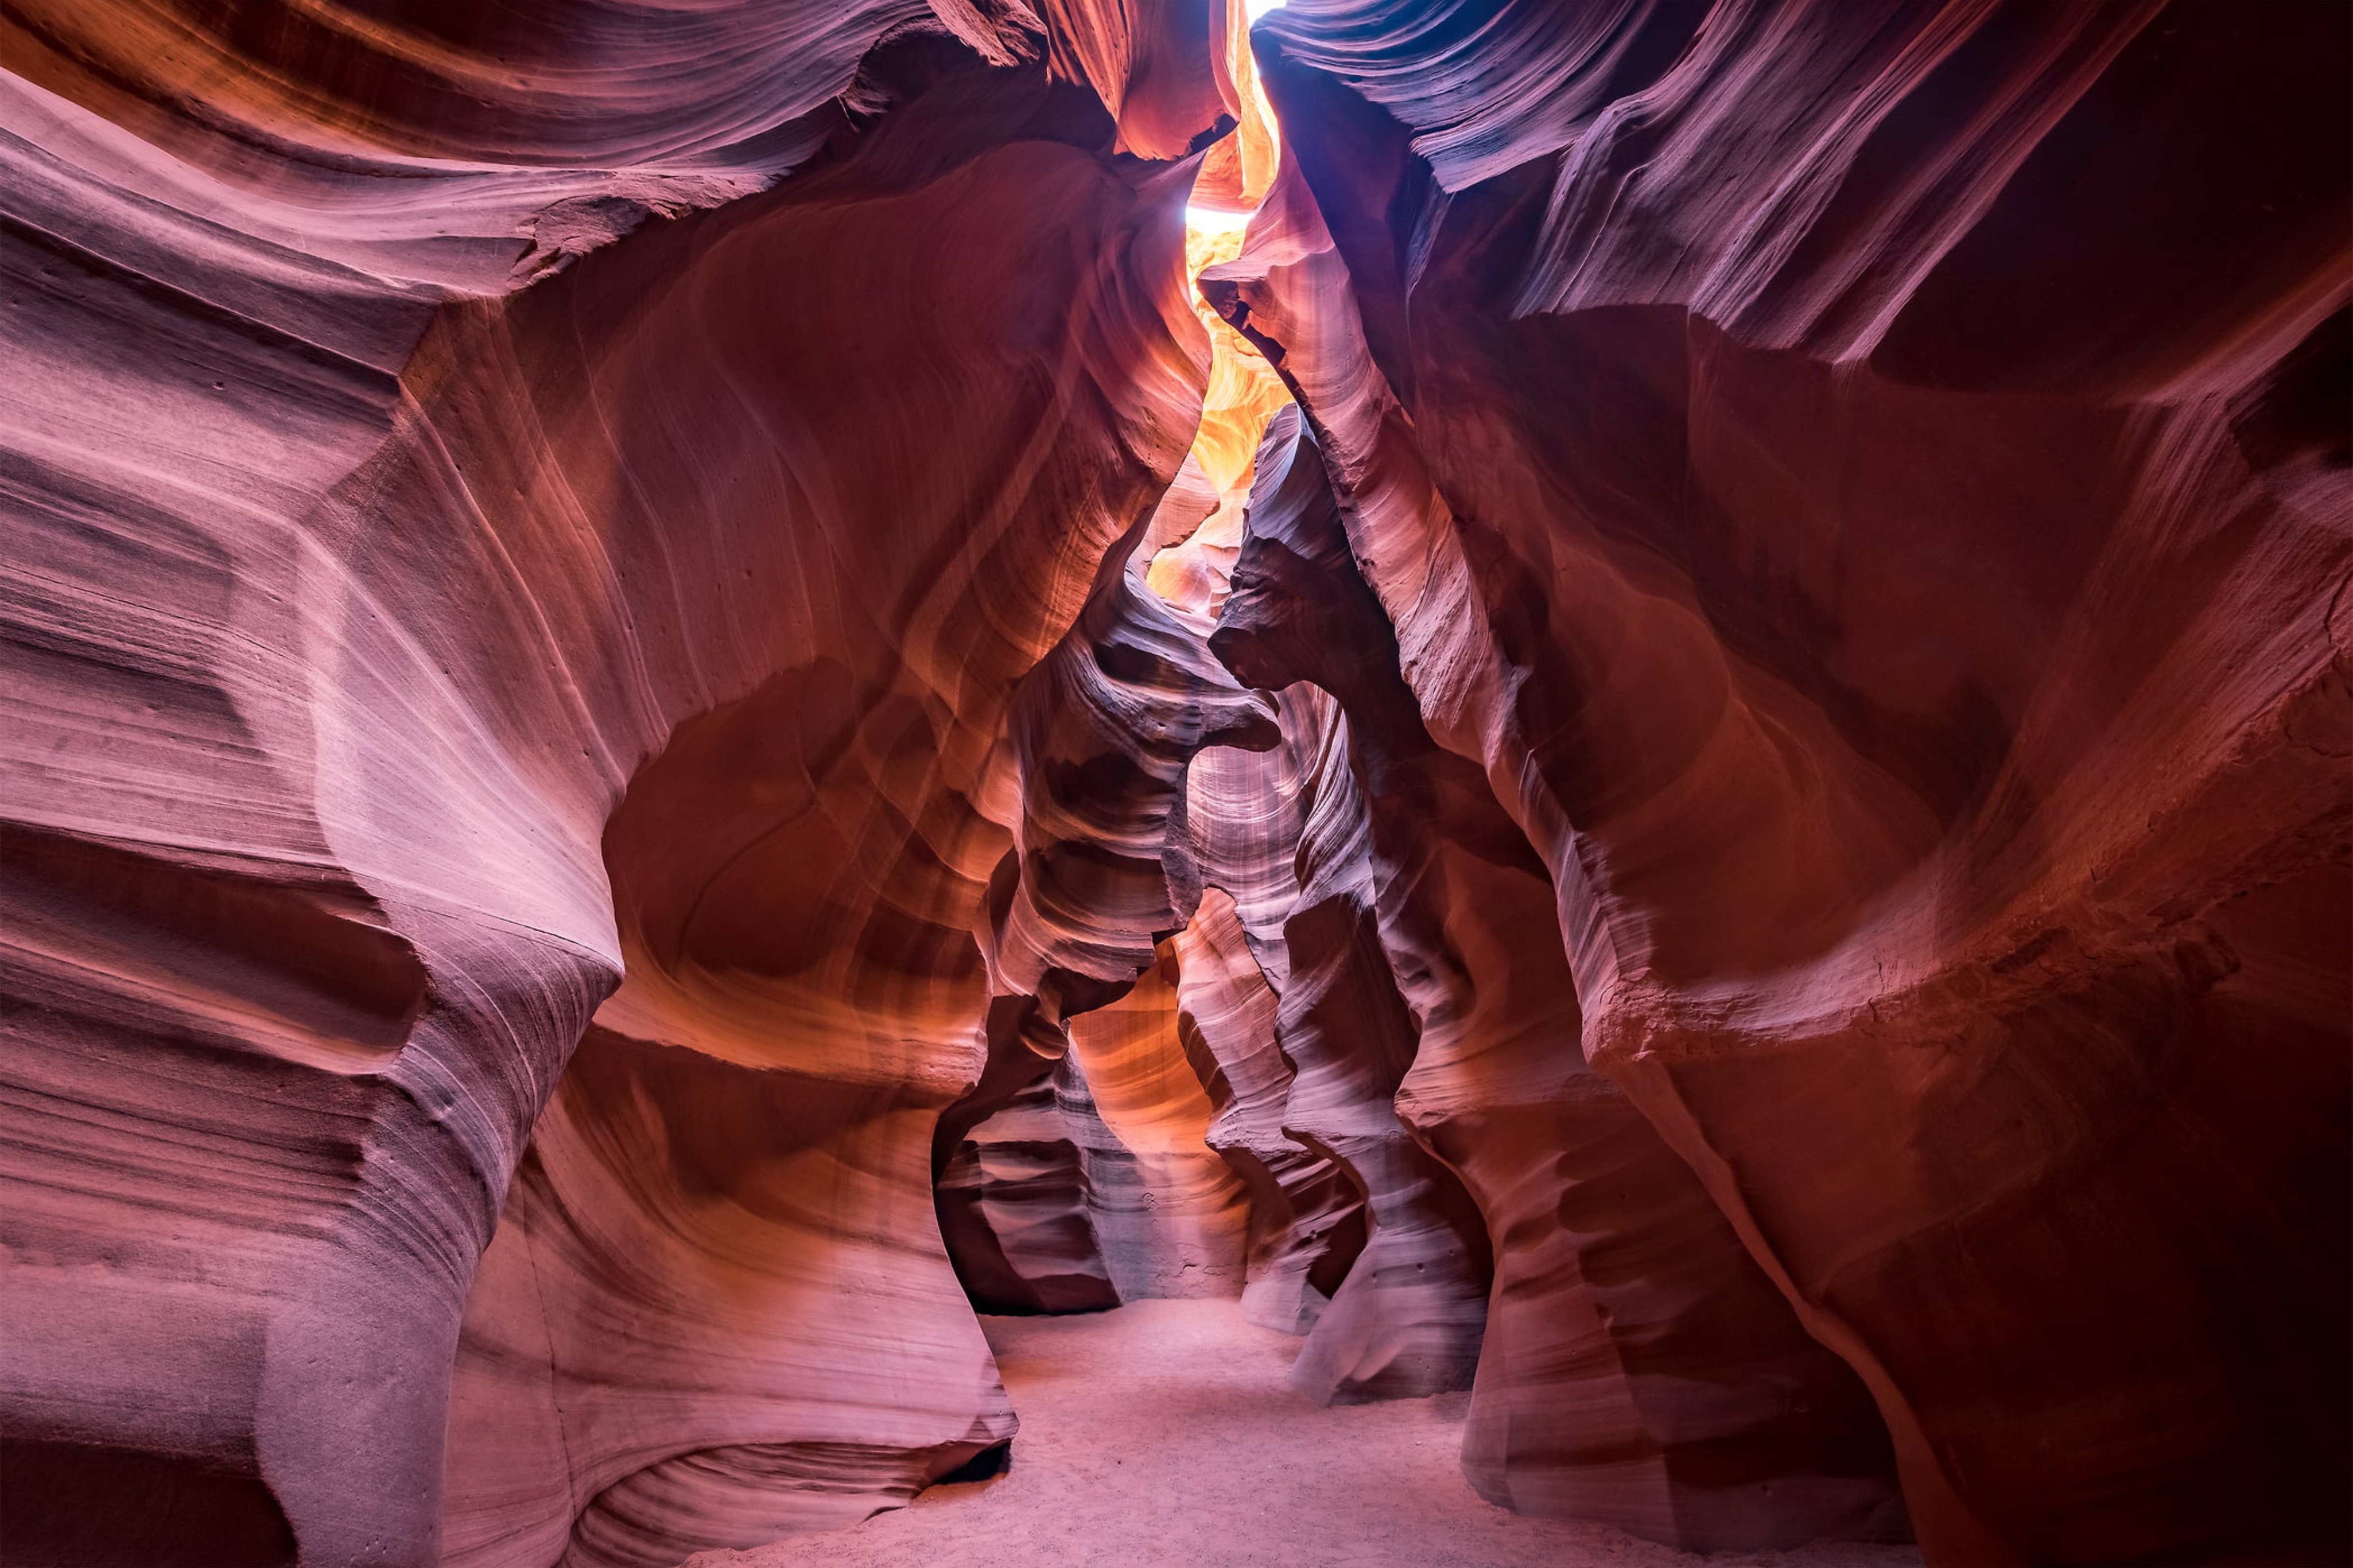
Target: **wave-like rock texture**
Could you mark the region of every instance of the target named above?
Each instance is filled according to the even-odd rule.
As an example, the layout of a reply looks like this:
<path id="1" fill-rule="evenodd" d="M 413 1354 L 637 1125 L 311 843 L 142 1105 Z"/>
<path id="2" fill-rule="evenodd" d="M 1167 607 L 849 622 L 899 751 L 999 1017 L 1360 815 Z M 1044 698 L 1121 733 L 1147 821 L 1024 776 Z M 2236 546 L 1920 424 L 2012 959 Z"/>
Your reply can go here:
<path id="1" fill-rule="evenodd" d="M 1077 1130 L 1106 1264 L 1123 1300 L 1240 1295 L 1244 1288 L 1250 1194 L 1235 1169 L 1207 1140 L 1215 1108 L 1180 1034 L 1178 958 L 1166 942 L 1156 961 L 1120 1001 L 1071 1021 L 1071 1050 L 1056 1073 L 1057 1096 Z"/>
<path id="2" fill-rule="evenodd" d="M 970 1303 L 1051 1311 L 1208 1290 L 1302 1339 L 1297 1381 L 1325 1399 L 1473 1388 L 1463 1463 L 1486 1496 L 1707 1547 L 1899 1530 L 1888 1468 L 1933 1563 L 2345 1562 L 2353 993 L 2353 484 L 2348 484 L 2347 33 L 2336 5 L 2198 0 L 1303 0 L 1253 26 L 1234 0 L 521 0 L 491 8 L 326 0 L 16 0 L 0 12 L 0 1444 L 12 1562 L 396 1568 L 650 1564 L 852 1520 L 1001 1449 L 1016 1427 Z"/>
<path id="3" fill-rule="evenodd" d="M 1099 1239 L 1087 1165 L 1050 1078 L 1042 1075 L 958 1139 L 937 1176 L 936 1201 L 944 1244 L 960 1282 L 979 1311 L 1000 1314 L 1060 1313 L 1107 1310 L 1122 1304 Z"/>
<path id="4" fill-rule="evenodd" d="M 1235 680 L 1211 649 L 1267 416 L 1288 396 L 1261 356 L 1214 317 L 1211 380 L 1187 464 L 1129 543 L 1107 556 L 1086 610 L 1015 700 L 1010 732 L 1021 788 L 1018 869 L 1005 881 L 990 963 L 994 985 L 1029 1022 L 997 1034 L 989 1068 L 952 1121 L 979 1122 L 1066 1041 L 1054 1078 L 1060 1110 L 1081 1151 L 1092 1227 L 1120 1297 L 1246 1293 L 1261 1319 L 1307 1331 L 1297 1380 L 1321 1398 L 1376 1398 L 1467 1385 L 1476 1355 L 1485 1284 L 1484 1233 L 1457 1181 L 1415 1144 L 1390 1100 L 1413 1047 L 1405 1007 L 1369 945 L 1369 872 L 1351 790 L 1314 783 L 1341 753 L 1314 726 L 1336 717 L 1329 704 L 1279 706 Z M 1224 1022 L 1271 1027 L 1265 1037 L 1229 1037 L 1231 1053 L 1282 1060 L 1275 1132 L 1286 1149 L 1257 1155 L 1208 1137 L 1231 1086 L 1184 998 L 1185 935 L 1219 880 L 1274 893 L 1285 913 L 1262 939 L 1281 945 L 1284 988 L 1270 1019 L 1232 1008 Z M 978 1235 L 966 1288 L 984 1300 L 1005 1254 Z M 1195 268 L 1233 254 L 1240 236 L 1188 247 Z M 1198 952 L 1212 985 L 1238 980 L 1226 956 Z M 1194 772 L 1219 770 L 1226 787 L 1197 796 Z M 1268 759 L 1255 768 L 1216 760 L 1234 752 Z"/>
<path id="5" fill-rule="evenodd" d="M 1308 1333 L 1363 1250 L 1366 1224 L 1362 1189 L 1340 1162 L 1284 1132 L 1282 1121 L 1294 1071 L 1276 1043 L 1279 998 L 1269 984 L 1229 894 L 1214 885 L 1207 889 L 1192 923 L 1175 938 L 1180 1037 L 1216 1112 L 1203 1141 L 1227 1159 L 1249 1193 L 1249 1221 L 1241 1307 L 1250 1321 L 1290 1334 Z M 1214 770 L 1207 759 L 1196 771 L 1197 784 Z"/>
<path id="6" fill-rule="evenodd" d="M 1257 27 L 1260 66 L 1284 127 L 1285 170 L 1240 258 L 1204 284 L 1281 368 L 1322 439 L 1354 554 L 1398 631 L 1401 667 L 1433 737 L 1480 767 L 1550 869 L 1590 1059 L 1683 1157 L 1809 1331 L 1855 1367 L 1884 1413 L 1926 1552 L 1948 1563 L 2344 1556 L 2346 1270 L 2348 510 L 2345 443 L 2346 31 L 2330 7 L 1866 5 L 1387 7 L 1306 1 Z"/>
<path id="7" fill-rule="evenodd" d="M 1329 1303 L 1300 1297 L 1296 1316 L 1314 1320 L 1293 1374 L 1296 1384 L 1325 1401 L 1424 1394 L 1468 1385 L 1478 1352 L 1490 1268 L 1484 1229 L 1457 1177 L 1418 1145 L 1398 1117 L 1394 1099 L 1416 1049 L 1418 1030 L 1380 940 L 1377 858 L 1363 792 L 1350 770 L 1348 716 L 1322 692 L 1303 692 L 1278 709 L 1285 743 L 1210 775 L 1189 816 L 1206 878 L 1219 879 L 1244 945 L 1280 950 L 1273 973 L 1273 1042 L 1285 1072 L 1254 1069 L 1232 1046 L 1222 1053 L 1250 1086 L 1232 1113 L 1239 1143 L 1271 1119 L 1284 1140 L 1332 1163 L 1355 1192 L 1361 1249 Z M 1255 612 L 1243 577 L 1234 578 L 1208 646 L 1243 679 L 1261 689 L 1293 686 L 1302 673 L 1271 658 L 1236 657 L 1237 628 Z M 1259 458 L 1249 517 L 1300 503 L 1282 495 L 1294 474 L 1320 488 L 1321 477 L 1288 462 L 1300 416 L 1286 408 Z M 1335 1217 L 1312 1203 L 1308 1230 L 1330 1230 Z M 1293 622 L 1297 636 L 1311 644 L 1333 628 Z"/>
<path id="8" fill-rule="evenodd" d="M 1693 1550 L 1903 1535 L 1891 1451 L 1866 1390 L 1841 1362 L 1809 1337 L 1693 1175 L 1621 1092 L 1583 1062 L 1575 987 L 1556 936 L 1550 879 L 1473 763 L 1433 743 L 1400 673 L 1387 617 L 1356 568 L 1317 447 L 1294 410 L 1271 426 L 1215 650 L 1254 685 L 1314 682 L 1345 710 L 1348 776 L 1365 805 L 1380 943 L 1417 1031 L 1413 1059 L 1396 1097 L 1405 1121 L 1463 1182 L 1484 1220 L 1495 1266 L 1462 1457 L 1482 1494 L 1521 1511 L 1599 1521 Z"/>
<path id="9" fill-rule="evenodd" d="M 1013 846 L 1011 699 L 1077 618 L 1103 559 L 1166 489 L 1193 433 L 1209 355 L 1182 292 L 1181 206 L 1192 171 L 1114 155 L 1115 124 L 1092 94 L 1033 67 L 993 69 L 932 26 L 859 68 L 891 114 L 839 135 L 778 190 L 640 232 L 514 297 L 444 307 L 412 356 L 382 288 L 239 237 L 240 196 L 208 174 L 55 104 L 11 125 L 52 160 L 81 155 L 78 240 L 13 226 L 9 421 L 11 900 L 7 1096 L 10 1548 L 102 1560 L 431 1563 L 442 1551 L 445 1441 L 452 1561 L 654 1562 L 887 1503 L 1011 1429 L 987 1352 L 933 1229 L 931 1123 L 980 1070 L 989 1005 L 990 879 Z M 109 194 L 167 163 L 219 232 L 200 244 L 166 211 Z M 541 1116 L 595 1012 L 576 1074 Z M 711 91 L 687 54 L 678 94 Z M 178 253 L 184 289 L 148 283 Z"/>
<path id="10" fill-rule="evenodd" d="M 1200 894 L 1185 815 L 1187 774 L 1198 757 L 1227 747 L 1264 748 L 1279 738 L 1269 700 L 1240 686 L 1208 651 L 1205 626 L 1147 586 L 1154 561 L 1219 508 L 1219 484 L 1201 460 L 1211 422 L 1206 411 L 1189 454 L 1170 485 L 1103 556 L 1082 610 L 1047 658 L 1018 685 L 1004 736 L 1015 842 L 992 872 L 985 946 L 991 993 L 987 1058 L 976 1083 L 941 1122 L 934 1163 L 944 1178 L 997 1117 L 1050 1079 L 1056 1117 L 1077 1152 L 1087 1226 L 1116 1299 L 1239 1291 L 1248 1194 L 1202 1139 L 1212 1109 L 1176 1036 L 1176 1004 L 1163 938 L 1185 926 Z M 1005 1249 L 994 1225 L 952 1230 L 950 1248 L 975 1301 L 1053 1295 L 1067 1264 L 1061 1247 Z M 1213 355 L 1209 399 L 1226 381 Z"/>
<path id="11" fill-rule="evenodd" d="M 1325 1401 L 1421 1395 L 1470 1385 L 1481 1340 L 1491 1264 L 1480 1215 L 1456 1176 L 1418 1144 L 1398 1117 L 1394 1100 L 1415 1051 L 1417 1031 L 1380 942 L 1368 820 L 1348 769 L 1346 720 L 1335 705 L 1323 705 L 1320 727 L 1306 733 L 1312 761 L 1304 789 L 1311 801 L 1296 852 L 1301 888 L 1282 930 L 1288 976 L 1277 1006 L 1276 1040 L 1293 1070 L 1283 1104 L 1284 1134 L 1335 1163 L 1361 1196 L 1366 1231 L 1361 1252 L 1311 1329 L 1293 1373 L 1294 1384 Z"/>

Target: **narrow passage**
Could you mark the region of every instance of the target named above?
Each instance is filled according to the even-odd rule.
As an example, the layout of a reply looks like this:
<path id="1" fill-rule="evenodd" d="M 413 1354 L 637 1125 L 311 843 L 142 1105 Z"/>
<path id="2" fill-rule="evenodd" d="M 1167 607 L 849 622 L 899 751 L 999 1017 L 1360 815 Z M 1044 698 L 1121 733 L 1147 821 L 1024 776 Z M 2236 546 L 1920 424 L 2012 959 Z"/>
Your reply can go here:
<path id="1" fill-rule="evenodd" d="M 1599 1526 L 1521 1518 L 1482 1501 L 1463 1480 L 1456 1458 L 1467 1394 L 1325 1408 L 1289 1387 L 1286 1376 L 1300 1341 L 1248 1324 L 1232 1300 L 1143 1300 L 1106 1313 L 1055 1318 L 982 1318 L 1021 1425 L 1009 1472 L 986 1481 L 931 1488 L 912 1504 L 850 1528 L 741 1552 L 706 1552 L 690 1568 L 1914 1568 L 1916 1549 L 1824 1542 L 1790 1552 L 1690 1555 Z"/>

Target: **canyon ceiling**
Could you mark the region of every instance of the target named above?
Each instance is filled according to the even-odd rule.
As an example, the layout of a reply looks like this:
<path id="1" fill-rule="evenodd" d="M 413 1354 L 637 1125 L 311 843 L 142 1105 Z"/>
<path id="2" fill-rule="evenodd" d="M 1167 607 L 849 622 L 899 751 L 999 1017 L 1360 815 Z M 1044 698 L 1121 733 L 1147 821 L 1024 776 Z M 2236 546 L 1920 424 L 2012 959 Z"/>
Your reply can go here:
<path id="1" fill-rule="evenodd" d="M 1461 1463 L 1490 1501 L 1702 1550 L 1915 1536 L 1931 1564 L 2348 1561 L 2353 739 L 2347 13 L 2323 0 L 1302 0 L 1251 22 L 1236 0 L 9 0 L 0 21 L 0 1545 L 26 1563 L 607 1568 L 838 1526 L 1000 1456 L 1018 1426 L 975 1315 L 1216 1294 L 1300 1340 L 1294 1384 L 1330 1402 L 1471 1391 Z"/>

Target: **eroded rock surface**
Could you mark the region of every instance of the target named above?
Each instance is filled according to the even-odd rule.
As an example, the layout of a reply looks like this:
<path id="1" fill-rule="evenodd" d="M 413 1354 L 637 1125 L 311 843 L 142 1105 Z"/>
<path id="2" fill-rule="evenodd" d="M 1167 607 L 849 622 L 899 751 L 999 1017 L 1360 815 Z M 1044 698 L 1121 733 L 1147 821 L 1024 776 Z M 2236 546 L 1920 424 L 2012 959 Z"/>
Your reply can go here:
<path id="1" fill-rule="evenodd" d="M 1463 1449 L 1464 1468 L 1482 1494 L 1522 1511 L 1600 1521 L 1693 1551 L 1817 1539 L 1904 1539 L 1885 1434 L 1861 1382 L 1806 1333 L 1688 1169 L 1616 1086 L 1584 1064 L 1575 989 L 1551 920 L 1551 880 L 1473 764 L 1432 742 L 1399 671 L 1386 619 L 1354 563 L 1317 446 L 1294 410 L 1272 425 L 1215 649 L 1240 673 L 1262 685 L 1311 681 L 1337 704 L 1332 730 L 1346 762 L 1321 787 L 1351 792 L 1364 820 L 1360 842 L 1389 990 L 1411 1015 L 1417 1045 L 1395 1098 L 1407 1123 L 1462 1182 L 1483 1218 L 1494 1268 Z"/>
<path id="2" fill-rule="evenodd" d="M 1190 439 L 1208 355 L 1180 274 L 1186 166 L 1121 160 L 1095 95 L 1032 66 L 991 67 L 935 29 L 868 62 L 896 110 L 776 192 L 638 234 L 515 297 L 444 306 L 415 352 L 368 373 L 122 272 L 71 272 L 111 332 L 190 341 L 180 353 L 65 355 L 66 305 L 8 317 L 58 352 L 13 356 L 31 424 L 16 425 L 10 811 L 41 850 L 8 858 L 39 918 L 12 930 L 10 1158 L 11 1430 L 61 1477 L 9 1531 L 99 1533 L 91 1552 L 132 1560 L 181 1526 L 109 1518 L 108 1497 L 158 1471 L 185 1475 L 267 1550 L 320 1563 L 654 1561 L 889 1501 L 1011 1430 L 1011 1417 L 932 1225 L 930 1125 L 982 1060 L 989 876 L 1010 845 L 1003 742 L 1013 689 L 1070 628 L 1104 552 L 1164 491 Z M 540 1115 L 602 1002 L 578 1082 Z M 776 1111 L 713 1123 L 712 1103 Z M 321 373 L 366 392 L 322 400 Z"/>
<path id="3" fill-rule="evenodd" d="M 1252 26 L 1234 0 L 868 0 L 659 8 L 26 0 L 0 25 L 0 1444 L 11 1560 L 105 1564 L 649 1564 L 849 1521 L 997 1453 L 1018 1427 L 972 1310 L 1094 1311 L 1142 1295 L 1221 1296 L 1295 1340 L 1294 1385 L 1337 1402 L 1472 1387 L 1461 1459 L 1486 1498 L 1700 1548 L 1918 1534 L 1931 1562 L 2344 1561 L 2353 724 L 2346 29 L 2333 5 L 1611 0 L 1303 0 Z"/>
<path id="4" fill-rule="evenodd" d="M 1207 287 L 1279 364 L 1323 439 L 1353 552 L 1398 631 L 1401 668 L 1434 738 L 1479 766 L 1551 870 L 1590 1059 L 1686 1160 L 1809 1331 L 1857 1368 L 1885 1413 L 1930 1556 L 1957 1562 L 2341 1552 L 2344 1526 L 2319 1477 L 2344 1466 L 2342 1400 L 2313 1395 L 2312 1369 L 2343 1366 L 2345 1184 L 2346 1071 L 2345 382 L 2302 368 L 2342 352 L 2347 249 L 2343 28 L 2311 7 L 2257 26 L 2231 6 L 1448 8 L 1412 26 L 1379 7 L 1302 6 L 1255 35 L 1290 161 L 1245 252 Z"/>
<path id="5" fill-rule="evenodd" d="M 1071 1121 L 1063 1113 L 1050 1077 L 1043 1075 L 958 1138 L 938 1177 L 936 1197 L 942 1233 L 958 1278 L 978 1310 L 997 1313 L 1052 1313 L 1108 1310 L 1123 1303 L 1104 1258 L 1094 1214 L 1094 1194 Z"/>

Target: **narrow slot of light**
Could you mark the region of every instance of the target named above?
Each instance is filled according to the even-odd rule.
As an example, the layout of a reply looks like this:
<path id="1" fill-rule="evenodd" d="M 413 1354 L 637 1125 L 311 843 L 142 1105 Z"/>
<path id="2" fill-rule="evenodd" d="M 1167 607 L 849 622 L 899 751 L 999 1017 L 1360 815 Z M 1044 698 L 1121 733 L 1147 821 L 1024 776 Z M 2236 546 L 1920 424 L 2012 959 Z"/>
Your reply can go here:
<path id="1" fill-rule="evenodd" d="M 1249 223 L 1252 215 L 1240 212 L 1231 212 L 1198 206 L 1188 205 L 1186 210 L 1187 226 L 1191 229 L 1207 233 L 1231 233 L 1244 228 Z"/>
<path id="2" fill-rule="evenodd" d="M 1282 7 L 1287 0 L 1244 0 L 1246 13 L 1250 21 L 1254 23 L 1268 12 Z"/>

